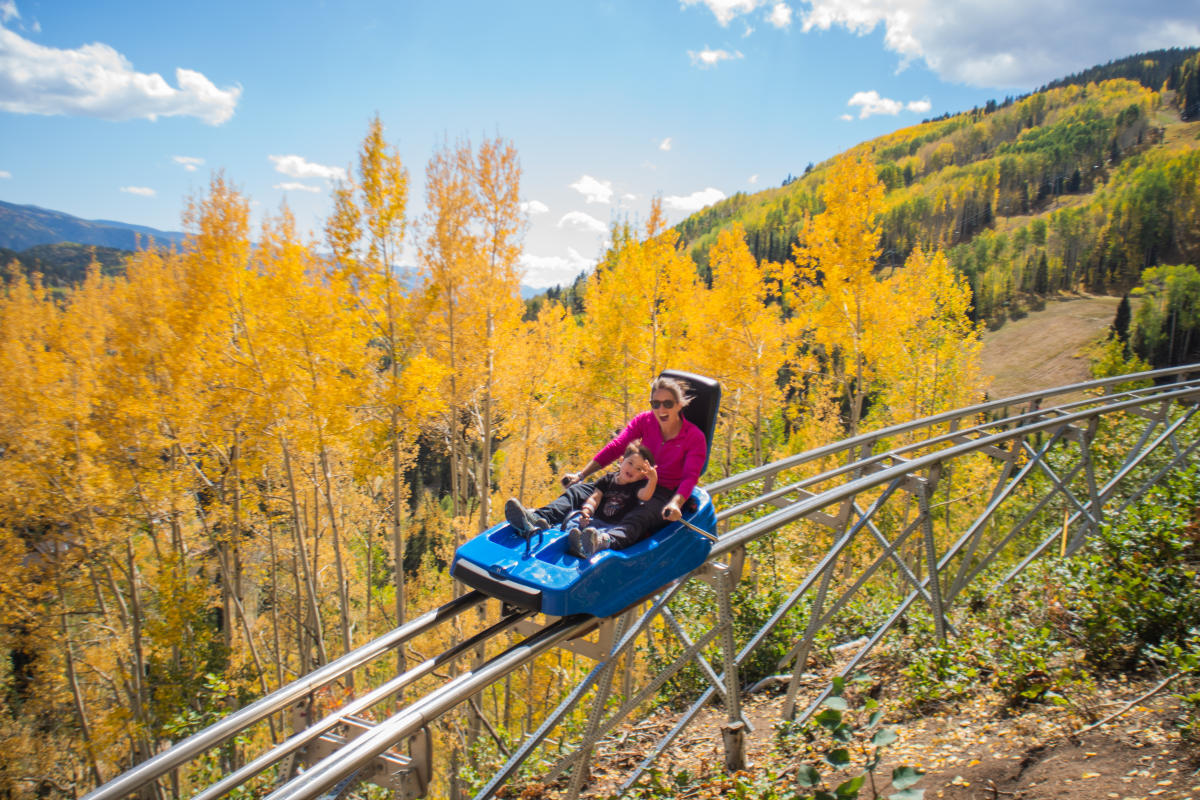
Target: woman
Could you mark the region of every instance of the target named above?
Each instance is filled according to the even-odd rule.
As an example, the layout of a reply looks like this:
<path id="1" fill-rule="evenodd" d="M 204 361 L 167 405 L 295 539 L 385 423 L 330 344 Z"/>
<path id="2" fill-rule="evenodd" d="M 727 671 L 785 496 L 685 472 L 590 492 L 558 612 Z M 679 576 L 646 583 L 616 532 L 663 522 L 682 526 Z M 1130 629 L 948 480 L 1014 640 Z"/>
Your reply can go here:
<path id="1" fill-rule="evenodd" d="M 559 524 L 574 510 L 581 507 L 595 489 L 586 479 L 620 457 L 629 443 L 639 440 L 652 454 L 657 472 L 658 484 L 651 498 L 629 513 L 618 523 L 601 532 L 589 527 L 576 554 L 586 558 L 601 548 L 623 549 L 645 538 L 667 524 L 682 518 L 682 508 L 699 479 L 706 460 L 707 445 L 703 432 L 681 415 L 682 410 L 691 400 L 681 382 L 671 378 L 659 377 L 651 384 L 650 401 L 651 410 L 636 415 L 619 434 L 599 451 L 581 472 L 563 475 L 566 491 L 550 504 L 532 512 L 526 511 L 516 499 L 510 499 L 505 506 L 506 520 L 519 532 L 525 534 Z"/>

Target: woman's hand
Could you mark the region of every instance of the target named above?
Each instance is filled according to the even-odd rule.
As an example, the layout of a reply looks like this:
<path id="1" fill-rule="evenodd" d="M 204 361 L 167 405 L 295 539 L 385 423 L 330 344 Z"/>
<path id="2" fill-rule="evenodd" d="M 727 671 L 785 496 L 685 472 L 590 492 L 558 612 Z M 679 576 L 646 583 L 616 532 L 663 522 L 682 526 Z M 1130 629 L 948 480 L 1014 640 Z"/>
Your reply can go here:
<path id="1" fill-rule="evenodd" d="M 566 473 L 561 478 L 561 483 L 564 488 L 567 488 L 581 481 L 581 473 Z"/>
<path id="2" fill-rule="evenodd" d="M 664 506 L 662 513 L 663 518 L 671 522 L 679 521 L 682 517 L 682 513 L 679 506 L 673 500 Z"/>

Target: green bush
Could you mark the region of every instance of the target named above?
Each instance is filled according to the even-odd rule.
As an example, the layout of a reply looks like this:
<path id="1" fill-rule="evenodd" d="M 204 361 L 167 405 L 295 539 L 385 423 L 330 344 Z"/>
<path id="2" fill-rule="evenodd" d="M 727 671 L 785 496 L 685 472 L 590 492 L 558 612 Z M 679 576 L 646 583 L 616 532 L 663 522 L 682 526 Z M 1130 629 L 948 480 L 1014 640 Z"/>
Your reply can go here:
<path id="1" fill-rule="evenodd" d="M 1101 534 L 1088 544 L 1084 553 L 1070 562 L 1066 577 L 1073 614 L 1064 627 L 1095 667 L 1111 670 L 1133 670 L 1146 666 L 1152 648 L 1184 643 L 1192 629 L 1200 627 L 1200 521 L 1200 472 L 1192 468 L 1154 487 L 1142 501 L 1102 528 Z"/>

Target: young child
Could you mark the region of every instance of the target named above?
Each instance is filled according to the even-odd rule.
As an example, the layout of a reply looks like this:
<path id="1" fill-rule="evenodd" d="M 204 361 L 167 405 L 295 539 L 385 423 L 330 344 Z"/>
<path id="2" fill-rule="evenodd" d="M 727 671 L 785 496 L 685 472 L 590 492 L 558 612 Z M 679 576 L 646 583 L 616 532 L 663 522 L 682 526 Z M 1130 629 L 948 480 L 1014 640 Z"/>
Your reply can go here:
<path id="1" fill-rule="evenodd" d="M 607 534 L 591 524 L 593 520 L 610 524 L 617 523 L 629 512 L 652 497 L 657 486 L 657 473 L 651 452 L 639 443 L 631 443 L 627 447 L 617 470 L 604 475 L 594 483 L 594 491 L 583 504 L 578 525 L 569 530 L 568 551 L 581 558 L 589 558 L 598 551 L 607 548 L 611 542 Z"/>

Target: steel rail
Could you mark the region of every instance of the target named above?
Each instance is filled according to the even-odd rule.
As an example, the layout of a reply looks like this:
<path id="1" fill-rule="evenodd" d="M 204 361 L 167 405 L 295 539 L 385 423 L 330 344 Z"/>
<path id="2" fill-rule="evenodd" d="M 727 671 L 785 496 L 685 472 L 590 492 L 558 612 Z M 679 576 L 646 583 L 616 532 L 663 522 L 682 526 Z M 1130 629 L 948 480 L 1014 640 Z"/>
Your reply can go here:
<path id="1" fill-rule="evenodd" d="M 223 742 L 256 723 L 296 702 L 305 696 L 418 635 L 485 601 L 488 597 L 479 591 L 472 591 L 407 623 L 280 688 L 207 728 L 177 743 L 168 749 L 111 780 L 84 796 L 84 800 L 115 800 L 126 797 L 170 771 Z"/>
<path id="2" fill-rule="evenodd" d="M 956 447 L 934 453 L 813 496 L 726 533 L 712 553 L 712 558 L 734 551 L 750 540 L 870 489 L 887 485 L 893 489 L 909 476 L 965 454 L 1011 440 L 1019 441 L 1031 433 L 1049 431 L 1117 411 L 1132 410 L 1148 404 L 1194 399 L 1200 392 L 1193 381 L 1185 385 L 1168 385 L 1138 392 L 1106 397 L 1098 407 L 1071 414 L 1058 414 L 1052 418 Z M 734 664 L 739 667 L 821 576 L 827 574 L 849 538 L 848 534 L 842 536 L 787 599 L 739 652 Z M 621 785 L 617 794 L 627 792 L 718 691 L 711 685 L 682 716 L 659 744 Z M 900 603 L 841 672 L 847 676 L 896 623 L 931 582 L 933 576 L 927 576 Z M 1170 426 L 1146 452 L 1132 452 L 1124 468 L 1101 492 L 1105 495 L 1127 474 L 1179 428 L 1185 420 L 1180 420 Z M 958 539 L 938 560 L 932 575 L 939 575 L 974 537 L 973 529 Z M 1142 488 L 1141 492 L 1200 446 L 1199 440 L 1178 453 L 1172 464 L 1162 467 Z M 1000 496 L 994 497 L 984 518 L 1006 498 L 1008 489 L 1020 483 L 1023 475 L 1018 475 Z M 827 690 L 819 694 L 799 718 L 804 719 L 813 714 L 827 694 Z M 1189 369 L 1169 370 L 1170 375 L 1196 370 L 1194 366 Z M 758 470 L 758 479 L 774 470 Z M 1102 382 L 1109 384 L 1124 383 L 1126 379 Z M 1029 463 L 1025 470 L 1036 469 L 1036 463 Z M 997 401 L 994 405 L 1008 405 L 1011 401 Z M 1186 416 L 1190 419 L 1197 409 L 1192 409 Z"/>
<path id="3" fill-rule="evenodd" d="M 193 796 L 190 800 L 214 800 L 256 776 L 287 756 L 297 751 L 350 716 L 355 715 L 382 701 L 429 674 L 438 667 L 452 662 L 477 646 L 481 646 L 493 637 L 509 629 L 533 612 L 522 610 L 505 617 L 491 626 L 467 638 L 448 649 L 382 684 L 373 690 L 330 713 L 263 753 L 253 760 L 206 789 Z"/>
<path id="4" fill-rule="evenodd" d="M 348 743 L 345 747 L 314 765 L 302 774 L 268 795 L 266 800 L 297 800 L 314 797 L 336 785 L 341 780 L 366 766 L 374 758 L 427 725 L 484 688 L 564 641 L 583 632 L 595 618 L 585 615 L 575 615 L 561 619 L 491 659 L 478 668 L 462 674 Z"/>
<path id="5" fill-rule="evenodd" d="M 1174 435 L 1197 410 L 1168 425 L 1168 408 L 1200 397 L 1200 379 L 1186 379 L 1200 364 L 1079 383 L 1003 398 L 858 435 L 719 480 L 706 487 L 714 497 L 759 481 L 768 482 L 756 497 L 721 511 L 718 518 L 727 520 L 768 503 L 787 504 L 723 533 L 713 545 L 709 560 L 735 555 L 753 540 L 815 515 L 841 502 L 843 526 L 836 543 L 731 661 L 736 670 L 820 578 L 827 583 L 837 560 L 863 528 L 884 548 L 882 554 L 827 611 L 815 609 L 810 629 L 831 621 L 860 586 L 886 563 L 894 561 L 912 590 L 853 660 L 856 665 L 919 597 L 943 614 L 958 593 L 984 570 L 980 564 L 972 571 L 968 561 L 981 541 L 986 522 L 1036 469 L 1049 476 L 1052 489 L 1025 518 L 1029 519 L 1059 494 L 1076 509 L 1069 522 L 1085 519 L 1090 527 L 1098 524 L 1103 506 L 1119 484 L 1161 446 L 1168 443 L 1175 450 L 1175 465 L 1196 449 L 1200 441 L 1181 448 Z M 474 669 L 429 692 L 274 791 L 268 800 L 306 800 L 339 785 L 380 755 L 481 690 L 596 624 L 593 617 L 572 617 L 560 620 Z M 930 572 L 918 580 L 896 552 L 917 528 L 921 517 L 890 543 L 872 518 L 899 486 L 917 484 L 959 458 L 978 451 L 1007 461 L 984 510 L 940 558 L 932 549 L 928 487 L 916 495 L 922 516 Z M 124 796 L 371 659 L 486 599 L 473 591 L 285 686 L 93 791 L 84 800 L 111 800 Z M 1102 416 L 1126 411 L 1161 420 L 1165 430 L 1145 449 L 1158 422 L 1148 427 L 1115 475 L 1097 487 L 1091 460 L 1089 434 L 1073 428 L 1085 422 L 1094 427 Z M 490 796 L 508 778 L 614 660 L 641 634 L 660 607 L 669 614 L 665 604 L 692 575 L 671 586 L 573 691 L 476 796 L 477 800 Z M 265 770 L 269 754 L 288 747 L 272 764 L 358 709 L 365 697 L 337 711 L 251 762 Z M 1080 461 L 1060 475 L 1046 462 L 1047 454 L 1071 430 L 1081 449 Z M 644 770 L 723 687 L 723 672 L 638 770 Z M 769 485 L 779 475 L 807 464 L 850 452 L 846 461 L 783 487 Z M 651 683 L 658 686 L 684 662 L 697 658 L 706 666 L 700 650 L 713 639 L 715 629 L 694 642 L 685 641 L 684 653 Z M 248 779 L 247 767 L 198 794 L 194 800 L 212 800 Z M 448 650 L 368 694 L 379 699 L 397 690 L 392 687 L 438 659 L 452 657 Z M 646 697 L 645 688 L 596 729 L 597 736 L 615 725 Z M 944 599 L 938 582 L 944 568 L 965 551 L 967 555 Z M 875 454 L 880 443 L 949 424 L 949 428 Z M 1042 408 L 1044 400 L 1095 389 L 1108 393 Z M 470 638 L 471 646 L 482 645 L 501 632 L 496 625 Z M 1070 486 L 1082 469 L 1088 481 L 1086 496 L 1077 497 Z M 854 498 L 882 487 L 887 489 L 864 510 Z M 1157 385 L 1115 392 L 1122 384 L 1142 379 L 1161 381 Z M 1019 523 L 982 562 L 986 566 L 1020 528 Z M 1027 439 L 1049 433 L 1036 452 L 1025 444 Z M 1021 563 L 1028 564 L 1054 540 L 1051 536 Z M 809 630 L 792 653 L 800 652 L 815 631 Z M 1153 414 L 1139 410 L 1158 403 L 1162 409 Z M 1025 448 L 1030 461 L 1014 469 Z M 1147 487 L 1168 470 L 1169 464 L 1149 480 Z M 458 655 L 469 646 L 465 643 L 452 650 Z M 958 423 L 983 419 L 961 429 Z M 569 755 L 558 768 L 578 758 Z"/>
<path id="6" fill-rule="evenodd" d="M 918 430 L 929 428 L 967 418 L 975 418 L 995 410 L 1015 407 L 1052 397 L 1097 389 L 1107 389 L 1121 384 L 1144 380 L 1160 380 L 1196 373 L 1200 365 L 1188 365 L 1084 382 L 1002 398 L 867 432 L 813 449 L 715 481 L 704 488 L 715 497 L 739 487 L 805 464 Z M 1046 414 L 1050 409 L 1105 402 L 1112 394 L 1073 401 L 1065 405 L 1037 409 L 988 421 L 978 428 L 993 427 L 1018 420 L 1025 416 Z M 965 435 L 972 428 L 952 431 L 930 440 L 922 440 L 897 449 L 898 453 L 929 445 L 933 441 Z M 1126 395 L 1148 391 L 1155 391 L 1172 384 L 1158 384 L 1147 388 L 1129 390 L 1120 394 Z M 875 461 L 887 454 L 856 461 Z"/>
<path id="7" fill-rule="evenodd" d="M 747 523 L 722 535 L 709 554 L 711 558 L 719 557 L 745 545 L 755 538 L 871 488 L 985 447 L 997 445 L 1035 432 L 1050 432 L 1057 428 L 1105 414 L 1134 409 L 1146 404 L 1166 400 L 1176 401 L 1200 396 L 1200 380 L 1171 391 L 1159 393 L 1150 399 L 1134 398 L 1049 419 L 1031 423 L 1009 431 L 1004 431 L 916 458 L 903 464 L 887 468 L 831 488 L 811 497 Z"/>
<path id="8" fill-rule="evenodd" d="M 807 487 L 819 485 L 842 475 L 877 469 L 878 465 L 890 460 L 898 462 L 909 461 L 902 454 L 923 450 L 949 442 L 960 441 L 972 434 L 986 435 L 988 431 L 1011 428 L 1055 414 L 1061 417 L 1070 410 L 1092 406 L 1103 408 L 1120 398 L 1143 398 L 1147 391 L 1161 391 L 1186 385 L 1200 385 L 1199 379 L 1183 383 L 1177 383 L 1078 400 L 1058 406 L 1036 409 L 998 419 L 990 420 L 965 428 L 957 428 L 933 437 L 906 443 L 884 452 L 873 453 L 868 447 L 890 438 L 871 433 L 860 435 L 860 445 L 868 454 L 732 506 L 720 510 L 716 516 L 722 521 L 799 492 L 813 497 L 816 493 L 807 491 Z M 756 480 L 762 479 L 762 472 L 767 469 L 769 478 L 800 466 L 854 448 L 835 446 L 833 452 L 826 446 L 724 479 L 728 482 L 754 472 Z M 934 426 L 924 419 L 900 426 L 893 426 L 893 436 Z M 719 482 L 708 489 L 718 495 L 731 489 Z M 1158 394 L 1148 398 L 1152 404 Z M 976 416 L 964 414 L 961 418 Z"/>
<path id="9" fill-rule="evenodd" d="M 880 486 L 891 486 L 970 453 L 981 451 L 1042 433 L 1057 433 L 1101 416 L 1160 403 L 1167 404 L 1200 396 L 1200 381 L 1169 384 L 1071 402 L 1058 407 L 1032 410 L 906 444 L 885 453 L 873 454 L 866 448 L 890 437 L 1033 400 L 1091 388 L 1109 388 L 1134 379 L 1130 375 L 1009 398 L 872 433 L 759 468 L 710 486 L 709 491 L 726 491 L 823 457 L 862 448 L 865 456 L 807 479 L 807 485 L 815 485 L 837 477 L 870 469 L 868 473 L 812 495 L 727 532 L 714 544 L 710 560 L 732 554 L 751 540 Z M 358 769 L 373 757 L 495 680 L 534 657 L 525 658 L 507 668 L 502 665 L 503 654 L 491 663 L 492 679 L 481 673 L 472 682 L 444 688 L 382 724 L 370 734 L 375 741 L 370 745 L 361 737 L 342 751 L 322 762 L 320 775 L 311 771 L 270 796 L 269 800 L 301 800 L 335 785 L 341 777 Z M 924 595 L 928 600 L 931 581 L 971 538 L 963 537 L 940 559 L 930 550 L 932 573 L 921 580 L 888 621 L 854 659 L 857 664 L 914 601 Z M 809 587 L 829 569 L 854 533 L 870 525 L 871 512 L 860 512 L 860 519 L 803 583 Z M 666 739 L 671 740 L 719 690 L 708 688 Z M 512 758 L 497 780 L 492 781 L 476 797 L 487 798 L 521 761 Z M 732 659 L 735 667 L 744 661 L 767 634 L 767 626 Z M 601 726 L 608 730 L 634 706 L 628 701 Z M 845 603 L 853 588 L 819 620 L 827 622 Z M 593 684 L 611 658 L 592 671 L 580 687 Z M 953 443 L 942 449 L 906 458 L 900 456 L 944 443 Z M 1186 374 L 1187 369 L 1146 373 L 1138 377 Z M 869 575 L 892 556 L 890 548 L 867 571 Z M 682 664 L 700 651 L 689 648 L 676 662 Z M 583 691 L 571 693 L 575 704 L 583 698 Z M 781 610 L 771 618 L 776 623 L 787 611 Z M 556 769 L 578 759 L 568 756 Z M 614 652 L 619 654 L 628 644 L 627 638 Z M 990 505 L 998 506 L 1007 495 L 1001 495 Z M 1060 437 L 1052 436 L 1042 454 Z M 1023 470 L 1012 483 L 1016 484 L 1026 474 Z M 889 548 L 898 547 L 900 541 L 892 541 Z M 855 589 L 865 581 L 865 577 L 856 582 Z M 889 459 L 897 463 L 881 467 Z"/>

